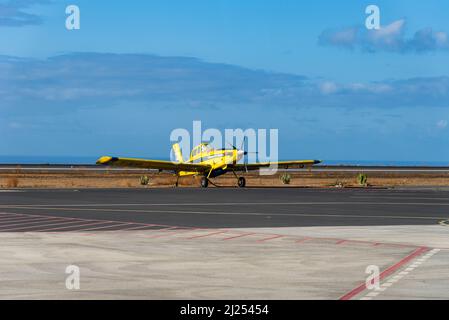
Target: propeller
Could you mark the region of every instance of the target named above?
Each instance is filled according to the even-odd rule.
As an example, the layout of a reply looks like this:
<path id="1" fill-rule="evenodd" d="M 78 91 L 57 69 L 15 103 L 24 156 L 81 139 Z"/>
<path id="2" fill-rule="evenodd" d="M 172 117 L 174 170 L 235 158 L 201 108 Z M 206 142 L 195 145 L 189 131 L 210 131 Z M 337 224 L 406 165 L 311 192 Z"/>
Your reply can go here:
<path id="1" fill-rule="evenodd" d="M 240 149 L 237 150 L 241 150 L 244 151 L 244 155 L 253 154 L 258 154 L 258 152 L 250 152 L 246 151 L 243 149 L 246 142 L 247 137 L 245 136 L 242 142 Z M 234 147 L 233 145 L 234 149 L 237 149 Z"/>
<path id="2" fill-rule="evenodd" d="M 246 136 L 244 136 L 240 149 L 241 150 L 243 150 L 243 148 L 245 144 L 246 140 Z"/>
<path id="3" fill-rule="evenodd" d="M 231 146 L 233 150 L 237 150 L 237 148 L 232 144 L 228 142 L 225 142 L 230 146 Z"/>
<path id="4" fill-rule="evenodd" d="M 247 137 L 245 135 L 241 144 L 240 149 L 239 149 L 234 145 L 228 142 L 225 142 L 230 146 L 231 146 L 233 150 L 243 151 L 243 155 L 245 156 L 249 154 L 258 154 L 258 152 L 249 152 L 242 149 L 244 148 L 246 141 Z M 245 171 L 248 172 L 247 165 L 247 161 L 248 161 L 247 157 L 244 157 L 244 163 Z"/>
<path id="5" fill-rule="evenodd" d="M 242 150 L 244 151 L 243 155 L 244 159 L 244 162 L 245 172 L 248 173 L 247 162 L 247 157 L 245 157 L 248 153 L 248 152 L 243 150 L 244 145 L 245 145 L 246 140 L 246 136 L 245 135 L 241 145 L 240 150 Z"/>
<path id="6" fill-rule="evenodd" d="M 244 148 L 247 138 L 245 135 L 241 145 L 240 150 L 241 150 L 245 153 L 242 154 L 245 156 L 249 154 L 258 154 L 258 152 L 249 152 L 242 149 Z M 248 165 L 248 157 L 244 157 L 244 163 L 245 171 L 248 172 L 247 163 Z"/>

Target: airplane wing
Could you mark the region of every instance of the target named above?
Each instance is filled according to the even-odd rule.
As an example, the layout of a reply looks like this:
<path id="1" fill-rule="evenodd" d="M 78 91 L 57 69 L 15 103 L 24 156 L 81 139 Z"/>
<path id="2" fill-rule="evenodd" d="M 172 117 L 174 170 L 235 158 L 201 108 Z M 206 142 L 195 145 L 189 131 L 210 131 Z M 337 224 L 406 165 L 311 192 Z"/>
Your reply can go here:
<path id="1" fill-rule="evenodd" d="M 259 163 L 241 164 L 232 164 L 228 165 L 228 169 L 236 171 L 257 170 L 261 168 L 267 168 L 273 165 L 277 165 L 277 168 L 283 169 L 296 168 L 302 168 L 310 166 L 321 163 L 321 160 L 297 160 L 296 161 L 292 161 L 270 162 Z"/>
<path id="2" fill-rule="evenodd" d="M 177 172 L 181 171 L 196 172 L 201 173 L 209 171 L 212 168 L 208 165 L 204 165 L 187 163 L 176 163 L 169 161 L 152 160 L 129 158 L 123 158 L 104 156 L 97 160 L 96 164 L 123 167 L 143 168 L 148 169 L 156 169 L 166 171 L 172 171 Z"/>

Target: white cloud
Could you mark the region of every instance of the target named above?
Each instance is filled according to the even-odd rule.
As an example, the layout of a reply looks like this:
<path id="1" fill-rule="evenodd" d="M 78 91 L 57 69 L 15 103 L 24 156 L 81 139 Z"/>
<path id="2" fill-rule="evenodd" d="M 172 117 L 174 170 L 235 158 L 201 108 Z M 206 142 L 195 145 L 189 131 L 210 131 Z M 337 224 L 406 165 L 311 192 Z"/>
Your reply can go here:
<path id="1" fill-rule="evenodd" d="M 329 81 L 327 81 L 320 84 L 320 91 L 324 94 L 332 94 L 337 92 L 338 91 L 338 87 L 336 83 Z"/>
<path id="2" fill-rule="evenodd" d="M 10 0 L 8 1 L 3 1 L 3 3 L 0 3 L 0 26 L 13 27 L 19 27 L 31 25 L 37 25 L 42 24 L 43 20 L 41 16 L 37 14 L 26 12 L 26 9 L 38 5 L 46 5 L 52 3 L 51 0 Z"/>
<path id="3" fill-rule="evenodd" d="M 440 129 L 445 129 L 448 125 L 448 121 L 446 120 L 441 120 L 437 122 L 436 126 Z"/>
<path id="4" fill-rule="evenodd" d="M 429 27 L 421 29 L 415 32 L 413 36 L 407 38 L 405 33 L 406 19 L 400 19 L 382 27 L 378 30 L 368 30 L 362 26 L 356 27 L 348 27 L 335 30 L 330 29 L 323 31 L 319 38 L 319 43 L 323 45 L 335 46 L 352 49 L 359 48 L 363 51 L 371 52 L 384 51 L 401 53 L 426 52 L 441 50 L 449 50 L 449 37 L 447 33 L 442 31 L 435 31 Z"/>
<path id="5" fill-rule="evenodd" d="M 71 110 L 75 108 L 90 106 L 110 106 L 125 101 L 151 103 L 172 102 L 189 108 L 190 101 L 195 101 L 201 105 L 210 105 L 218 102 L 224 104 L 256 104 L 260 106 L 276 107 L 280 108 L 286 106 L 299 107 L 303 106 L 363 108 L 376 107 L 390 108 L 403 107 L 447 107 L 449 103 L 449 77 L 435 77 L 369 82 L 342 83 L 329 80 L 317 80 L 294 74 L 284 74 L 254 70 L 226 64 L 209 63 L 197 59 L 178 57 L 165 57 L 150 55 L 80 53 L 74 53 L 41 60 L 33 59 L 22 59 L 0 56 L 0 111 L 8 109 L 8 114 L 15 112 L 25 113 L 34 110 Z"/>
<path id="6" fill-rule="evenodd" d="M 402 36 L 401 35 L 404 29 L 405 23 L 405 21 L 406 20 L 403 19 L 395 21 L 388 25 L 380 28 L 379 30 L 375 30 L 375 31 L 371 33 L 376 39 L 382 39 L 396 37 Z"/>

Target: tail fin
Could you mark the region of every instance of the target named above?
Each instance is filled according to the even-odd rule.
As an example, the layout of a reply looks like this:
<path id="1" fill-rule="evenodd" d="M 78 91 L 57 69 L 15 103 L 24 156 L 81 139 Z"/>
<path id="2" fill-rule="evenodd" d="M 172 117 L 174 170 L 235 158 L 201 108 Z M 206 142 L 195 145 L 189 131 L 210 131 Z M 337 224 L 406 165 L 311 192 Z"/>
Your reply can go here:
<path id="1" fill-rule="evenodd" d="M 178 143 L 177 143 L 172 146 L 176 160 L 177 161 L 181 163 L 183 163 L 184 162 L 180 146 Z"/>

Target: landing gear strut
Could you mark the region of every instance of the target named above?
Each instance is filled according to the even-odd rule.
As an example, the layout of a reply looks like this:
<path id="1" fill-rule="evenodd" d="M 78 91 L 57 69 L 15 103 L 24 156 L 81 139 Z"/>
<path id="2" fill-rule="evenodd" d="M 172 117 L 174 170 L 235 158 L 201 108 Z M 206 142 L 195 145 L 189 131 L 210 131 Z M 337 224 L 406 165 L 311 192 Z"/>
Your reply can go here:
<path id="1" fill-rule="evenodd" d="M 238 183 L 238 185 L 240 188 L 244 188 L 246 185 L 246 179 L 243 177 L 238 177 L 236 173 L 234 172 L 236 171 L 232 171 L 234 175 L 237 179 Z"/>
<path id="2" fill-rule="evenodd" d="M 206 188 L 208 187 L 209 179 L 208 181 L 207 177 L 202 177 L 201 180 L 201 186 L 202 188 Z"/>

